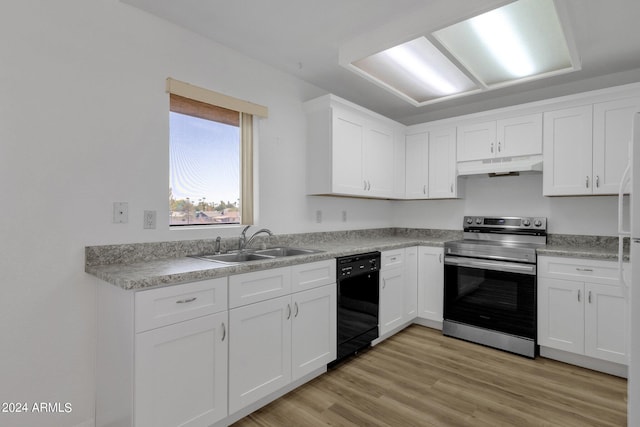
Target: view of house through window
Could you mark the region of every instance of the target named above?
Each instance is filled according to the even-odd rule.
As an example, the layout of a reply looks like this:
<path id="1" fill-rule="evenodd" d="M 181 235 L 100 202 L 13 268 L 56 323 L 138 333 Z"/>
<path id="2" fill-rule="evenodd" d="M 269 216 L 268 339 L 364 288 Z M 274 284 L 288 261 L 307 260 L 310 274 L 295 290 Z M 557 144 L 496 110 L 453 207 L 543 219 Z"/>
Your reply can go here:
<path id="1" fill-rule="evenodd" d="M 239 112 L 222 108 L 171 94 L 170 123 L 170 186 L 169 197 L 171 226 L 183 226 L 209 224 L 241 224 L 241 129 Z"/>

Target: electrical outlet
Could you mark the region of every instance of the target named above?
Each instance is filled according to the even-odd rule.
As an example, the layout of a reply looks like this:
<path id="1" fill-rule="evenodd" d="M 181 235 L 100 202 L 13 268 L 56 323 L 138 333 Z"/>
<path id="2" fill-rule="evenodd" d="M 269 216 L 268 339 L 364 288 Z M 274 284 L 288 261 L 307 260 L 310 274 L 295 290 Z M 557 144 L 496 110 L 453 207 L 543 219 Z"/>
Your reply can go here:
<path id="1" fill-rule="evenodd" d="M 320 210 L 316 210 L 316 223 L 321 223 L 322 221 L 322 211 Z"/>
<path id="2" fill-rule="evenodd" d="M 144 211 L 143 224 L 143 228 L 146 229 L 155 229 L 156 227 L 156 211 L 154 210 L 146 210 Z"/>
<path id="3" fill-rule="evenodd" d="M 128 202 L 113 202 L 113 223 L 128 223 Z"/>
<path id="4" fill-rule="evenodd" d="M 342 222 L 347 222 L 347 212 L 348 211 L 344 210 L 342 212 Z"/>

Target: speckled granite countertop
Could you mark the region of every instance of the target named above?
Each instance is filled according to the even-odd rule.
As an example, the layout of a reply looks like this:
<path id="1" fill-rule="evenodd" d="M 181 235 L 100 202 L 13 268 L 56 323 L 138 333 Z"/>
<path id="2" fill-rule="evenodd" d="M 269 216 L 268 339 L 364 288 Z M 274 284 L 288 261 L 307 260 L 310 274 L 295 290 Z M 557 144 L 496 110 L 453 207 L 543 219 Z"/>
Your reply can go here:
<path id="1" fill-rule="evenodd" d="M 340 256 L 376 251 L 388 250 L 413 246 L 443 246 L 445 241 L 460 239 L 463 233 L 454 231 L 438 230 L 378 229 L 349 232 L 313 233 L 302 235 L 283 235 L 263 239 L 262 243 L 272 246 L 284 245 L 324 251 L 319 253 L 278 258 L 228 265 L 187 257 L 207 253 L 213 241 L 169 242 L 123 245 L 95 246 L 86 248 L 86 272 L 116 286 L 129 290 L 136 290 L 214 278 L 260 270 L 331 259 Z"/>
<path id="2" fill-rule="evenodd" d="M 104 281 L 127 290 L 136 290 L 214 278 L 260 270 L 331 259 L 340 256 L 376 251 L 388 250 L 412 246 L 444 246 L 445 241 L 462 239 L 462 231 L 390 228 L 384 229 L 281 235 L 257 239 L 257 243 L 270 246 L 283 246 L 302 247 L 324 251 L 319 253 L 263 260 L 231 265 L 212 262 L 189 257 L 212 252 L 214 240 L 201 240 L 115 245 L 85 247 L 86 262 L 85 271 Z M 617 260 L 617 237 L 561 235 L 549 235 L 547 247 L 538 249 L 538 255 L 610 260 Z M 223 249 L 233 247 L 238 238 L 223 239 Z M 625 258 L 628 259 L 628 244 Z"/>
<path id="3" fill-rule="evenodd" d="M 618 238 L 607 236 L 589 236 L 571 235 L 549 234 L 546 247 L 537 249 L 538 256 L 554 256 L 618 261 Z M 626 238 L 624 244 L 624 260 L 629 261 L 629 242 Z"/>

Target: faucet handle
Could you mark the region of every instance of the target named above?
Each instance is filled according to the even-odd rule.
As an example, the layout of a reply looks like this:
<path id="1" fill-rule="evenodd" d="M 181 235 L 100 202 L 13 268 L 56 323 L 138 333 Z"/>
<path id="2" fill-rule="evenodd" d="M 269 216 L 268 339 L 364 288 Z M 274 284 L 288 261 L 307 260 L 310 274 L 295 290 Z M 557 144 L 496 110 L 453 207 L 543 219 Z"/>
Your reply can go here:
<path id="1" fill-rule="evenodd" d="M 222 237 L 218 236 L 215 241 L 214 252 L 216 254 L 220 254 L 221 252 L 221 238 Z"/>

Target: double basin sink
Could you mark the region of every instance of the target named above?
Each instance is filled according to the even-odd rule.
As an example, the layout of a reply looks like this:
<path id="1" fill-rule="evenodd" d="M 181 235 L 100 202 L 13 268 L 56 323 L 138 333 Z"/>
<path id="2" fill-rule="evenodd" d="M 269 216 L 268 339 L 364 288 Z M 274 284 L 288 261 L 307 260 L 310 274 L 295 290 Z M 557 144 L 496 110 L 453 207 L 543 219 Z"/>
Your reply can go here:
<path id="1" fill-rule="evenodd" d="M 258 250 L 248 250 L 222 254 L 195 256 L 191 256 L 194 258 L 227 264 L 233 264 L 278 258 L 300 255 L 305 255 L 324 252 L 319 250 L 281 246 L 282 247 L 276 247 Z"/>

